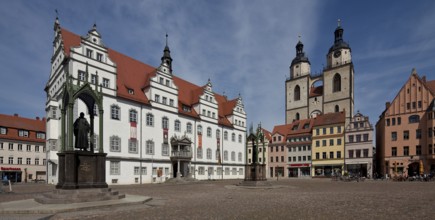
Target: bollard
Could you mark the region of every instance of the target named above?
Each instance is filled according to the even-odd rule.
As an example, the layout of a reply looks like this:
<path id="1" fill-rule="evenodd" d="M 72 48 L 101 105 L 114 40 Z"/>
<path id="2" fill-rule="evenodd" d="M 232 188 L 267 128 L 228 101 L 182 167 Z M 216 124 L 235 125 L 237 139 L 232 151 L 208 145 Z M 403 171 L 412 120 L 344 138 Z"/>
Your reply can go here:
<path id="1" fill-rule="evenodd" d="M 12 190 L 11 181 L 9 180 L 8 179 L 10 192 L 12 192 Z"/>

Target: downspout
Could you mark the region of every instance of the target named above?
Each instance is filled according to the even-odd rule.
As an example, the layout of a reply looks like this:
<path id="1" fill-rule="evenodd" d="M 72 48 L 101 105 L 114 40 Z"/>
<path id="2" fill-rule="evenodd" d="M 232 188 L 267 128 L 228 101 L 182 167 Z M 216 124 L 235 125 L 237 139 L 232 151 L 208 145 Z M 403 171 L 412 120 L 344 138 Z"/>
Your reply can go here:
<path id="1" fill-rule="evenodd" d="M 143 184 L 142 179 L 142 115 L 143 105 L 141 105 L 140 112 L 140 124 L 139 122 L 140 130 L 140 166 L 139 168 L 140 184 Z"/>

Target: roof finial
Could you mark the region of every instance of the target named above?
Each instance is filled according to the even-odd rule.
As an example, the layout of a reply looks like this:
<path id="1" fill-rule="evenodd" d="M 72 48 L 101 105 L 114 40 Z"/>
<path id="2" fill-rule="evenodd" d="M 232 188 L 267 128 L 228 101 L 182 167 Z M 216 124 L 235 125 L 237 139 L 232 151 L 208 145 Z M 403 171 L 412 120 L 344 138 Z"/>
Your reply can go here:
<path id="1" fill-rule="evenodd" d="M 338 26 L 339 28 L 341 25 L 341 19 L 339 19 L 337 20 Z"/>
<path id="2" fill-rule="evenodd" d="M 97 28 L 96 21 L 95 21 L 93 26 L 93 30 L 96 30 Z"/>
<path id="3" fill-rule="evenodd" d="M 299 33 L 298 37 L 298 41 L 301 42 L 301 35 Z"/>
<path id="4" fill-rule="evenodd" d="M 166 32 L 166 46 L 168 46 L 168 34 Z"/>

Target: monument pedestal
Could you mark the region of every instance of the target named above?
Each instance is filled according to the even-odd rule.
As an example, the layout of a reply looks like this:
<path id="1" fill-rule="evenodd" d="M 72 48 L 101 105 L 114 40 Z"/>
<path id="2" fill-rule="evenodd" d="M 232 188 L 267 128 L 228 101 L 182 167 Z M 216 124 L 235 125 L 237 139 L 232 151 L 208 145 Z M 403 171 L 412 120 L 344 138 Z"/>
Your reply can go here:
<path id="1" fill-rule="evenodd" d="M 106 153 L 97 153 L 85 151 L 65 151 L 57 154 L 59 159 L 59 172 L 58 183 L 56 186 L 57 189 L 74 189 L 97 188 L 108 188 L 105 178 L 106 177 L 105 173 L 106 171 L 105 167 L 106 161 Z"/>
<path id="2" fill-rule="evenodd" d="M 265 164 L 260 164 L 254 163 L 245 166 L 245 177 L 244 181 L 240 182 L 237 186 L 248 186 L 252 187 L 263 186 L 268 186 L 272 185 L 268 182 L 267 183 L 266 172 L 266 168 Z"/>

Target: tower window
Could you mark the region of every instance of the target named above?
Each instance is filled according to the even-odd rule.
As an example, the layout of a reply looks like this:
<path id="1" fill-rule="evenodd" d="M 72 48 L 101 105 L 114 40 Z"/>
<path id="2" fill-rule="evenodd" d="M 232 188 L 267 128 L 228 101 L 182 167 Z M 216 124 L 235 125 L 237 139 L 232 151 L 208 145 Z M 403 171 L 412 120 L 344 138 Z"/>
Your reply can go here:
<path id="1" fill-rule="evenodd" d="M 295 120 L 299 120 L 300 118 L 300 114 L 298 113 L 296 113 L 295 118 Z"/>
<path id="2" fill-rule="evenodd" d="M 341 90 L 341 77 L 337 72 L 334 76 L 333 81 L 333 92 L 340 92 Z"/>
<path id="3" fill-rule="evenodd" d="M 296 101 L 300 100 L 300 88 L 297 84 L 294 90 L 294 100 Z"/>
<path id="4" fill-rule="evenodd" d="M 339 106 L 337 104 L 335 107 L 335 112 L 339 112 Z"/>

